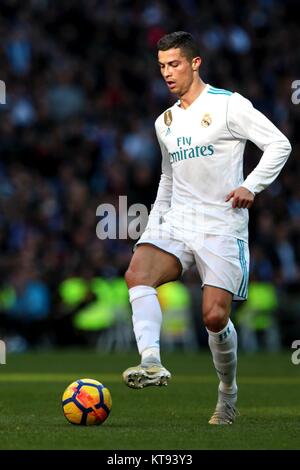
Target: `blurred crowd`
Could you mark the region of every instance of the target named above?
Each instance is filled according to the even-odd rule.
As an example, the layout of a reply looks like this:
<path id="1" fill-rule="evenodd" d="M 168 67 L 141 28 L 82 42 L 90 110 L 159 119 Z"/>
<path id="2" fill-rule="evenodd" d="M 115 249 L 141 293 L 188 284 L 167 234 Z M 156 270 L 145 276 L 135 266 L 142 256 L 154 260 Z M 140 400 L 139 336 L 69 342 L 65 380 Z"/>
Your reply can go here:
<path id="1" fill-rule="evenodd" d="M 108 282 L 122 278 L 130 260 L 133 240 L 99 240 L 96 235 L 96 208 L 103 203 L 113 204 L 118 214 L 118 197 L 127 194 L 128 204 L 143 203 L 149 209 L 155 198 L 160 174 L 160 154 L 153 127 L 155 118 L 174 101 L 161 78 L 156 58 L 156 42 L 164 34 L 177 30 L 190 31 L 198 41 L 203 61 L 201 72 L 203 80 L 215 86 L 240 92 L 248 98 L 286 134 L 293 146 L 293 152 L 279 179 L 257 198 L 250 214 L 251 282 L 275 286 L 278 299 L 276 310 L 283 333 L 281 342 L 286 345 L 300 329 L 300 165 L 299 161 L 300 139 L 296 129 L 300 123 L 300 105 L 292 104 L 292 82 L 300 78 L 297 45 L 300 41 L 296 0 L 247 0 L 243 1 L 197 0 L 75 0 L 1 0 L 0 80 L 6 83 L 6 104 L 0 104 L 0 336 L 19 334 L 29 345 L 44 341 L 52 344 L 77 343 L 76 331 L 71 334 L 72 314 L 104 294 L 91 287 L 91 280 L 99 279 Z M 80 279 L 85 286 L 74 305 L 62 297 L 61 287 L 67 279 Z M 200 309 L 193 296 L 200 288 L 196 273 L 192 271 L 183 280 L 191 295 L 192 315 L 196 325 Z M 245 174 L 256 165 L 261 153 L 254 145 L 248 143 L 245 155 Z"/>

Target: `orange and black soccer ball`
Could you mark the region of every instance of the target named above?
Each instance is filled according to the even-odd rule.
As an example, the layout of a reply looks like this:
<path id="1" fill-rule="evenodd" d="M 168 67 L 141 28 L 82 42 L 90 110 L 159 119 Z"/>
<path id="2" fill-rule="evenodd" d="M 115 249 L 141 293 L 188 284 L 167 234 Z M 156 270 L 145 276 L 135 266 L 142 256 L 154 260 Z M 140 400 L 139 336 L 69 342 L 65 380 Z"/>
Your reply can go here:
<path id="1" fill-rule="evenodd" d="M 63 394 L 62 401 L 63 412 L 66 418 L 70 423 L 80 425 L 98 425 L 103 423 L 107 418 L 110 412 L 112 404 L 112 399 L 109 389 L 96 380 L 87 378 L 79 379 L 69 385 L 65 390 Z"/>

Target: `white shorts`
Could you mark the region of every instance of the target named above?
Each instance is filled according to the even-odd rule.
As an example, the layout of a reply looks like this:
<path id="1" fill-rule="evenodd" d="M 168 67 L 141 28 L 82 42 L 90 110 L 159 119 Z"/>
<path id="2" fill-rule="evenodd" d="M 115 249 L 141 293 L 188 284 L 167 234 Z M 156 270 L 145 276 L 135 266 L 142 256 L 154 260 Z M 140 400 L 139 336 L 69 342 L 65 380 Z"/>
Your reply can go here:
<path id="1" fill-rule="evenodd" d="M 189 269 L 195 263 L 202 281 L 202 286 L 207 285 L 221 288 L 228 291 L 233 294 L 233 300 L 246 300 L 248 295 L 249 261 L 249 254 L 248 243 L 234 237 L 219 235 L 190 232 L 183 231 L 171 225 L 167 222 L 164 222 L 158 226 L 146 229 L 136 244 L 149 243 L 173 255 L 180 261 L 182 268 L 182 273 Z"/>

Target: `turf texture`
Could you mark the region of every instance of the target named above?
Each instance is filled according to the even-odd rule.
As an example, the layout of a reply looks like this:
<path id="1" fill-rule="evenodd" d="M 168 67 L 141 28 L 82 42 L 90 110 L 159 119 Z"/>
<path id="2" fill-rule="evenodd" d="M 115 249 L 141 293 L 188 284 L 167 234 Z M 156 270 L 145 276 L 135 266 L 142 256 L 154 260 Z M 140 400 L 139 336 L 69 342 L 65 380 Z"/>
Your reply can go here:
<path id="1" fill-rule="evenodd" d="M 290 352 L 271 354 L 240 355 L 238 370 L 239 399 L 238 406 L 241 414 L 233 426 L 209 426 L 208 420 L 215 406 L 217 393 L 217 380 L 209 353 L 188 353 L 180 352 L 163 354 L 164 364 L 172 373 L 173 377 L 169 387 L 150 387 L 143 390 L 131 390 L 122 383 L 121 375 L 123 370 L 139 362 L 137 354 L 125 353 L 105 354 L 79 350 L 73 351 L 41 352 L 8 355 L 6 365 L 0 367 L 0 449 L 91 449 L 95 450 L 148 449 L 154 450 L 217 449 L 300 449 L 300 366 L 292 365 Z M 105 384 L 111 391 L 113 403 L 111 414 L 105 423 L 99 426 L 84 427 L 71 425 L 64 418 L 61 407 L 61 396 L 67 385 L 76 379 L 86 377 L 93 378 Z"/>

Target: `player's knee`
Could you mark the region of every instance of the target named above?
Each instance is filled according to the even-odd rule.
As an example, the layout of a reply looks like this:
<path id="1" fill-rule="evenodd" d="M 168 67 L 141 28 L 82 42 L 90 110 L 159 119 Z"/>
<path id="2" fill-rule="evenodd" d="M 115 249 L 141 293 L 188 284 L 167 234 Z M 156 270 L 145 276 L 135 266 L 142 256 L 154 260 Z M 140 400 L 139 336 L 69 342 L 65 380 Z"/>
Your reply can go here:
<path id="1" fill-rule="evenodd" d="M 134 270 L 129 267 L 125 274 L 125 280 L 129 289 L 136 286 L 140 285 L 144 285 L 154 287 L 154 284 L 151 279 L 148 273 L 142 270 L 136 271 L 138 270 Z"/>
<path id="2" fill-rule="evenodd" d="M 216 302 L 207 307 L 203 309 L 203 320 L 205 325 L 207 329 L 213 332 L 217 332 L 222 330 L 226 326 L 228 319 L 227 311 L 226 310 L 226 306 L 221 303 Z"/>

